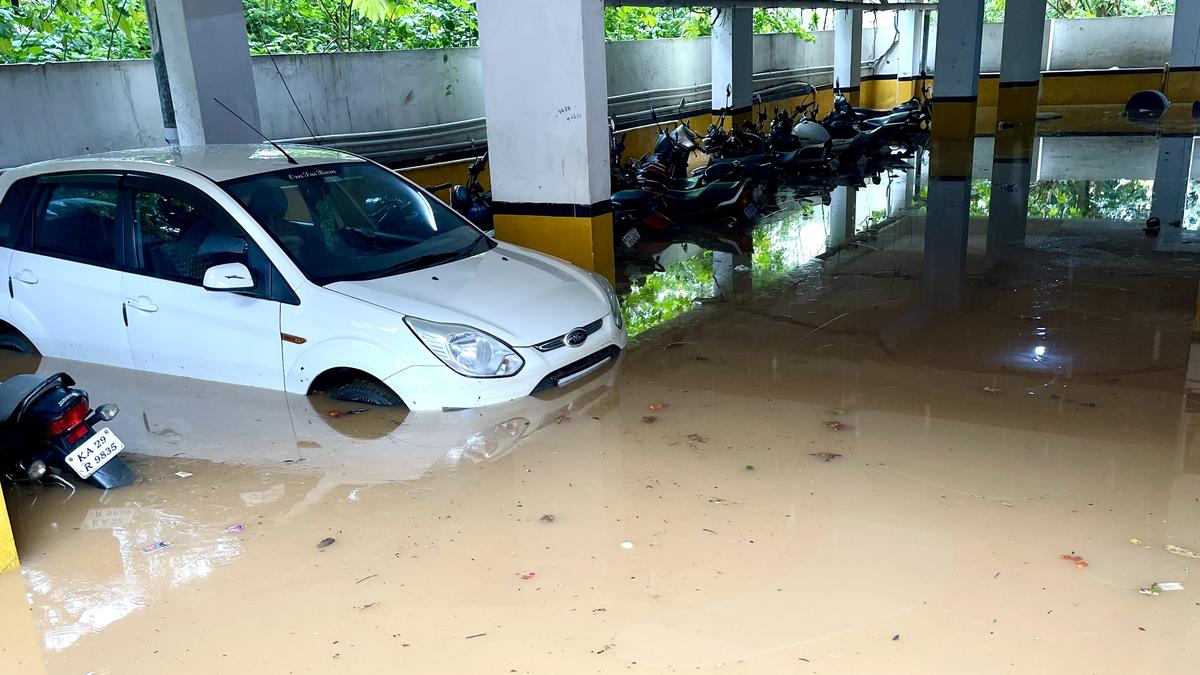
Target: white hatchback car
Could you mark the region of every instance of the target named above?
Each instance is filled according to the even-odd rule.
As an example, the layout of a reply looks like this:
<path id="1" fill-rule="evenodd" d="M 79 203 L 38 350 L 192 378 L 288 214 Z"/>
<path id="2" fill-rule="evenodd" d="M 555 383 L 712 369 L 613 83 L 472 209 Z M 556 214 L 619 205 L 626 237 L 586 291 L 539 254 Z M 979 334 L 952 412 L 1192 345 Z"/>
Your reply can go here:
<path id="1" fill-rule="evenodd" d="M 0 173 L 0 266 L 8 270 L 7 292 L 0 296 L 0 347 L 71 359 L 305 394 L 325 390 L 337 398 L 380 404 L 404 404 L 415 410 L 474 407 L 514 399 L 582 377 L 618 357 L 627 340 L 617 298 L 608 280 L 552 257 L 492 240 L 432 196 L 391 171 L 354 155 L 304 146 L 239 145 L 130 151 L 38 163 Z"/>

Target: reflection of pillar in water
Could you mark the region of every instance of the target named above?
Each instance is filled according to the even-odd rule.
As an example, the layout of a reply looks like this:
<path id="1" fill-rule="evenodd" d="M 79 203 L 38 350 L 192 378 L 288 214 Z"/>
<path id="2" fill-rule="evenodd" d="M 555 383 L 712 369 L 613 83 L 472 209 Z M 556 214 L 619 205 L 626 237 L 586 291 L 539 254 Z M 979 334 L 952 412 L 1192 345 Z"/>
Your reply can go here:
<path id="1" fill-rule="evenodd" d="M 831 195 L 830 213 L 828 232 L 827 249 L 832 250 L 839 248 L 850 238 L 855 234 L 857 189 L 843 186 L 835 189 Z"/>
<path id="2" fill-rule="evenodd" d="M 892 217 L 911 207 L 914 193 L 915 178 L 915 169 L 911 168 L 901 171 L 896 171 L 890 175 L 887 189 L 888 199 L 887 216 Z"/>
<path id="3" fill-rule="evenodd" d="M 751 289 L 751 256 L 749 252 L 738 253 L 718 251 L 713 253 L 713 271 L 717 297 L 723 300 L 729 300 L 738 295 L 747 292 Z"/>
<path id="4" fill-rule="evenodd" d="M 1038 145 L 1032 119 L 1012 127 L 997 130 L 992 171 L 987 238 L 987 251 L 990 256 L 1024 244 L 1027 229 L 1029 197 Z"/>
<path id="5" fill-rule="evenodd" d="M 1191 168 L 1194 140 L 1191 134 L 1181 136 L 1165 135 L 1159 139 L 1158 157 L 1152 195 L 1150 217 L 1159 219 L 1160 227 L 1157 244 L 1159 248 L 1168 247 L 1179 242 Z"/>

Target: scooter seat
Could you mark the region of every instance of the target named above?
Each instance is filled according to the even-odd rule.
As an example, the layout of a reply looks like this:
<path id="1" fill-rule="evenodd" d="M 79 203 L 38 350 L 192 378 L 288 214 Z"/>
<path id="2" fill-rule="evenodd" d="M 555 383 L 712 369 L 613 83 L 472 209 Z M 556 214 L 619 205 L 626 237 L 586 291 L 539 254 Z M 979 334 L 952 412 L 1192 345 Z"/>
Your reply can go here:
<path id="1" fill-rule="evenodd" d="M 908 123 L 910 112 L 897 112 L 883 116 L 863 121 L 861 125 L 863 129 L 868 129 L 889 126 L 902 126 Z"/>
<path id="2" fill-rule="evenodd" d="M 890 115 L 894 113 L 894 110 L 879 110 L 867 108 L 855 107 L 854 112 L 857 116 L 865 120 L 878 118 Z"/>
<path id="3" fill-rule="evenodd" d="M 669 210 L 676 211 L 690 211 L 709 210 L 737 197 L 742 188 L 742 183 L 736 182 L 721 182 L 707 185 L 701 188 L 684 191 L 666 191 L 662 196 Z"/>
<path id="4" fill-rule="evenodd" d="M 655 194 L 645 189 L 630 189 L 621 191 L 614 193 L 611 197 L 611 202 L 614 210 L 629 211 L 637 211 L 648 207 L 655 201 Z"/>
<path id="5" fill-rule="evenodd" d="M 826 159 L 825 149 L 824 145 L 811 145 L 789 152 L 779 154 L 779 162 L 781 166 L 790 167 L 815 165 L 823 163 Z"/>

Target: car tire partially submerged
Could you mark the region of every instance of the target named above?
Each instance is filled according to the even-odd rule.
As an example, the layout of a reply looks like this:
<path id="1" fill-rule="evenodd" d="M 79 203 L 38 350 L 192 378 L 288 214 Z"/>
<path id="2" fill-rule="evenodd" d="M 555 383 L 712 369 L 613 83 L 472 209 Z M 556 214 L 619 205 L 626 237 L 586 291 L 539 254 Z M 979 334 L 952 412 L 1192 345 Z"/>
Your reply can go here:
<path id="1" fill-rule="evenodd" d="M 387 407 L 401 405 L 403 401 L 389 388 L 380 382 L 361 378 L 356 378 L 329 390 L 329 396 L 335 400 Z"/>

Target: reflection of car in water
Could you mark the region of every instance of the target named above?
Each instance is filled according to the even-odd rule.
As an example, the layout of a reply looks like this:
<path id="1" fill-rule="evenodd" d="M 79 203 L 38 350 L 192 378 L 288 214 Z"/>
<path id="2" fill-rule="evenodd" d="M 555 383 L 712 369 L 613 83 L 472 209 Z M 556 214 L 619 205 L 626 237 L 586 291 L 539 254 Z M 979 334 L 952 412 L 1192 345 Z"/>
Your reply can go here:
<path id="1" fill-rule="evenodd" d="M 340 482 L 415 480 L 436 468 L 467 462 L 491 461 L 508 453 L 519 441 L 562 416 L 597 407 L 616 395 L 611 391 L 618 370 L 611 368 L 537 395 L 482 408 L 444 411 L 412 411 L 401 408 L 372 408 L 357 414 L 333 416 L 362 408 L 323 397 L 309 397 L 55 359 L 5 360 L 0 376 L 16 371 L 50 373 L 69 369 L 82 386 L 120 404 L 123 413 L 111 425 L 127 445 L 126 452 L 161 457 L 176 457 L 234 464 L 291 466 L 324 473 L 324 479 Z"/>
<path id="2" fill-rule="evenodd" d="M 354 405 L 322 397 L 310 397 L 59 360 L 17 358 L 0 360 L 0 377 L 17 372 L 71 370 L 83 386 L 120 403 L 123 413 L 112 422 L 138 469 L 152 478 L 123 491 L 79 491 L 65 506 L 66 491 L 37 493 L 38 508 L 29 508 L 34 498 L 9 500 L 22 537 L 52 538 L 59 554 L 25 561 L 24 572 L 47 650 L 60 651 L 141 609 L 166 588 L 186 588 L 244 553 L 239 526 L 250 513 L 274 527 L 293 523 L 340 486 L 360 486 L 400 481 L 413 483 L 476 464 L 504 459 L 527 438 L 571 415 L 598 414 L 616 405 L 615 368 L 537 395 L 480 409 L 439 412 L 408 411 L 401 408 L 371 408 L 365 413 L 334 417 L 328 413 L 355 411 Z M 173 503 L 174 491 L 201 484 L 206 495 L 230 475 L 244 477 L 229 494 Z M 81 518 L 57 529 L 40 519 L 60 521 L 68 509 Z M 82 558 L 117 561 L 115 565 L 77 566 Z M 173 462 L 185 462 L 189 476 L 175 479 Z M 156 503 L 171 502 L 170 509 L 146 505 Z"/>

